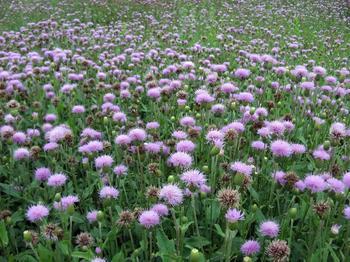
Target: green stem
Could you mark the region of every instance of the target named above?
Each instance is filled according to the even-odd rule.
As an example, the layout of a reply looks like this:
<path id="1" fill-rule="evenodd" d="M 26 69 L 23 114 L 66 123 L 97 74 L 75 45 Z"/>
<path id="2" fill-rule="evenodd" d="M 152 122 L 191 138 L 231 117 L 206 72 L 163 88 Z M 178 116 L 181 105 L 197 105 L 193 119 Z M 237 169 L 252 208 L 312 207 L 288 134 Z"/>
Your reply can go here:
<path id="1" fill-rule="evenodd" d="M 34 248 L 32 243 L 30 241 L 29 245 L 31 248 L 34 254 L 38 261 L 40 261 L 40 258 L 38 254 Z"/>
<path id="2" fill-rule="evenodd" d="M 102 243 L 102 226 L 101 222 L 98 222 L 99 230 L 99 234 L 100 240 Z"/>
<path id="3" fill-rule="evenodd" d="M 233 231 L 230 229 L 228 224 L 226 225 L 225 240 L 224 246 L 225 256 L 225 262 L 230 262 L 231 260 L 231 258 L 232 242 L 235 235 L 234 231 Z"/>
<path id="4" fill-rule="evenodd" d="M 198 237 L 200 237 L 200 235 L 198 223 L 196 213 L 195 199 L 195 195 L 193 194 L 192 194 L 191 198 L 192 202 L 191 200 L 192 205 L 194 220 L 196 231 Z"/>
<path id="5" fill-rule="evenodd" d="M 150 260 L 151 262 L 152 260 L 152 231 L 150 231 L 149 234 L 149 245 L 150 251 L 149 249 L 150 256 L 149 254 Z"/>
<path id="6" fill-rule="evenodd" d="M 129 238 L 130 236 L 132 250 L 135 250 L 134 240 L 132 234 L 130 227 L 128 230 Z"/>
<path id="7" fill-rule="evenodd" d="M 293 229 L 293 225 L 294 221 L 295 220 L 291 219 L 290 230 L 289 238 L 288 242 L 289 240 L 289 246 L 291 250 L 292 241 Z"/>
<path id="8" fill-rule="evenodd" d="M 178 254 L 180 254 L 180 230 L 179 225 L 176 219 L 175 212 L 175 211 L 173 208 L 172 211 L 171 210 L 173 220 L 175 227 L 176 234 L 177 250 Z"/>
<path id="9" fill-rule="evenodd" d="M 72 245 L 72 225 L 73 221 L 72 220 L 72 216 L 70 216 L 69 219 L 69 244 L 70 242 L 71 252 L 73 248 Z"/>

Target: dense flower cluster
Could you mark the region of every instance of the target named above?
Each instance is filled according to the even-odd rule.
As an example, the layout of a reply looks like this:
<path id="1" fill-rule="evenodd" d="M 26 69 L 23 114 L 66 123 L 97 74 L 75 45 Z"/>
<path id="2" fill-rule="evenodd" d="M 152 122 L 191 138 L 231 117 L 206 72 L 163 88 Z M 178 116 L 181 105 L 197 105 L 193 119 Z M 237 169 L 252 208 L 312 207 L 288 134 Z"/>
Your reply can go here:
<path id="1" fill-rule="evenodd" d="M 161 1 L 157 0 L 119 1 L 96 0 L 82 1 L 63 1 L 23 0 L 4 3 L 4 17 L 0 17 L 0 170 L 1 177 L 0 232 L 1 254 L 16 261 L 161 261 L 298 261 L 344 261 L 349 255 L 350 208 L 348 199 L 350 187 L 350 108 L 349 33 L 344 1 L 270 1 L 247 0 L 203 1 L 199 0 Z M 48 18 L 38 22 L 28 21 L 30 14 L 40 14 Z M 23 17 L 14 28 L 12 24 L 16 17 Z M 12 29 L 3 30 L 3 24 Z"/>

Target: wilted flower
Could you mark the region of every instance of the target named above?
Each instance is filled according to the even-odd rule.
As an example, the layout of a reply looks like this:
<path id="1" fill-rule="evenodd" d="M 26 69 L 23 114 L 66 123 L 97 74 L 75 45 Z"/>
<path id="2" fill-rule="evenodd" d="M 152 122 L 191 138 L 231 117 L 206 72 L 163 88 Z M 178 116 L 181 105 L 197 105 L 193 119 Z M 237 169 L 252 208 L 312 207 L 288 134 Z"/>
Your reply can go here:
<path id="1" fill-rule="evenodd" d="M 266 254 L 275 262 L 283 262 L 288 260 L 290 254 L 290 250 L 288 245 L 286 241 L 282 240 L 273 240 L 268 246 L 266 250 Z"/>
<path id="2" fill-rule="evenodd" d="M 217 196 L 220 203 L 223 207 L 228 208 L 236 208 L 239 206 L 240 202 L 240 193 L 236 190 L 228 188 L 226 189 L 222 189 L 219 191 Z"/>

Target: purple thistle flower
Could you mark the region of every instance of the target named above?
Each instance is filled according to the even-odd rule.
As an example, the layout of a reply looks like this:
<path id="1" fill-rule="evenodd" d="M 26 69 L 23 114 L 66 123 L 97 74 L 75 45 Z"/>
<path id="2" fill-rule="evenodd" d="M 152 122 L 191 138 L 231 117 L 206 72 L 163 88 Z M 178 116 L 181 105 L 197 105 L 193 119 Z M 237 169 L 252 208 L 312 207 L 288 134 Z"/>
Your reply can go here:
<path id="1" fill-rule="evenodd" d="M 69 196 L 64 197 L 63 196 L 59 202 L 54 202 L 54 208 L 58 210 L 63 211 L 67 210 L 68 207 L 74 205 L 74 204 L 79 202 L 79 198 L 78 197 L 73 195 L 69 195 Z"/>
<path id="2" fill-rule="evenodd" d="M 119 195 L 119 191 L 117 189 L 110 186 L 105 186 L 100 190 L 99 195 L 101 199 L 113 199 L 111 198 L 116 199 Z"/>
<path id="3" fill-rule="evenodd" d="M 250 103 L 254 101 L 254 97 L 253 94 L 252 94 L 248 92 L 243 92 L 239 93 L 234 95 L 234 96 L 238 101 Z"/>
<path id="4" fill-rule="evenodd" d="M 187 116 L 183 117 L 180 121 L 180 124 L 185 127 L 187 127 L 194 126 L 195 124 L 195 120 L 194 118 L 189 116 Z"/>
<path id="5" fill-rule="evenodd" d="M 350 207 L 348 206 L 346 206 L 343 211 L 344 217 L 348 220 L 350 220 Z"/>
<path id="6" fill-rule="evenodd" d="M 188 154 L 184 152 L 178 152 L 171 154 L 168 160 L 168 161 L 171 165 L 175 167 L 188 168 L 192 165 L 192 157 Z"/>
<path id="7" fill-rule="evenodd" d="M 239 78 L 240 79 L 245 79 L 249 77 L 250 75 L 250 71 L 248 69 L 241 68 L 237 69 L 234 73 L 235 77 Z"/>
<path id="8" fill-rule="evenodd" d="M 50 142 L 50 143 L 45 144 L 43 148 L 44 151 L 47 152 L 52 151 L 58 148 L 59 146 L 60 145 L 54 142 Z"/>
<path id="9" fill-rule="evenodd" d="M 270 147 L 273 154 L 274 155 L 280 157 L 287 157 L 291 155 L 292 154 L 292 150 L 290 145 L 288 142 L 281 140 L 275 140 L 275 141 L 271 143 Z"/>
<path id="10" fill-rule="evenodd" d="M 99 257 L 96 257 L 92 259 L 91 258 L 90 262 L 108 262 L 104 259 Z"/>
<path id="11" fill-rule="evenodd" d="M 305 153 L 306 149 L 304 145 L 300 144 L 291 144 L 291 149 L 294 155 L 295 154 L 301 154 Z"/>
<path id="12" fill-rule="evenodd" d="M 231 163 L 230 169 L 235 172 L 246 175 L 246 176 L 250 176 L 251 175 L 253 170 L 253 166 L 252 165 L 248 165 L 242 162 L 237 161 L 232 164 Z"/>
<path id="13" fill-rule="evenodd" d="M 45 181 L 51 176 L 51 172 L 49 168 L 42 167 L 37 169 L 36 168 L 35 175 L 35 179 L 39 181 Z"/>
<path id="14" fill-rule="evenodd" d="M 122 134 L 118 136 L 115 139 L 115 143 L 118 145 L 129 145 L 131 143 L 131 139 L 128 135 Z"/>
<path id="15" fill-rule="evenodd" d="M 26 142 L 27 141 L 27 137 L 25 133 L 21 132 L 17 132 L 13 134 L 12 139 L 14 143 L 18 144 L 22 144 Z"/>
<path id="16" fill-rule="evenodd" d="M 146 124 L 146 129 L 158 129 L 160 126 L 158 122 L 150 122 Z"/>
<path id="17" fill-rule="evenodd" d="M 128 170 L 128 167 L 122 164 L 115 166 L 113 170 L 114 174 L 116 174 L 118 176 L 126 175 Z"/>
<path id="18" fill-rule="evenodd" d="M 187 138 L 187 134 L 183 131 L 174 131 L 172 134 L 173 137 L 177 139 L 185 139 Z"/>
<path id="19" fill-rule="evenodd" d="M 317 149 L 313 151 L 313 156 L 315 159 L 324 160 L 330 160 L 331 156 L 326 150 L 324 150 L 322 146 Z"/>
<path id="20" fill-rule="evenodd" d="M 168 207 L 166 205 L 159 203 L 154 205 L 153 205 L 151 209 L 151 210 L 156 212 L 159 216 L 167 216 L 169 213 Z"/>
<path id="21" fill-rule="evenodd" d="M 176 151 L 180 152 L 184 152 L 188 153 L 192 152 L 195 148 L 196 146 L 192 141 L 188 140 L 181 140 L 183 141 L 179 141 L 176 145 Z"/>
<path id="22" fill-rule="evenodd" d="M 67 179 L 67 178 L 68 177 L 63 174 L 60 173 L 52 175 L 48 178 L 47 183 L 47 185 L 53 187 L 58 187 L 64 185 Z"/>
<path id="23" fill-rule="evenodd" d="M 201 185 L 205 184 L 206 180 L 205 176 L 198 170 L 191 170 L 187 171 L 182 174 L 180 179 L 184 182 L 185 182 L 187 187 L 195 187 L 199 188 Z"/>
<path id="24" fill-rule="evenodd" d="M 249 240 L 244 243 L 243 244 L 240 249 L 242 253 L 246 256 L 250 256 L 255 254 L 259 252 L 260 250 L 260 246 L 259 242 L 258 242 L 254 240 Z"/>
<path id="25" fill-rule="evenodd" d="M 349 189 L 350 187 L 350 172 L 348 172 L 343 175 L 343 179 L 342 180 L 345 186 L 345 187 Z"/>
<path id="26" fill-rule="evenodd" d="M 272 221 L 266 221 L 260 224 L 259 231 L 262 236 L 267 236 L 271 238 L 274 238 L 278 236 L 279 230 L 279 226 L 276 222 Z"/>
<path id="27" fill-rule="evenodd" d="M 29 159 L 28 158 L 30 157 L 30 153 L 28 149 L 24 148 L 19 148 L 15 150 L 13 156 L 15 160 Z"/>
<path id="28" fill-rule="evenodd" d="M 345 187 L 344 183 L 342 181 L 332 177 L 332 178 L 327 179 L 326 181 L 328 185 L 329 189 L 330 190 L 336 193 L 344 193 Z"/>
<path id="29" fill-rule="evenodd" d="M 26 215 L 27 219 L 32 222 L 36 222 L 41 220 L 49 215 L 49 209 L 43 205 L 39 204 L 37 205 L 32 206 L 27 210 Z"/>
<path id="30" fill-rule="evenodd" d="M 251 145 L 252 148 L 256 150 L 264 150 L 266 147 L 265 143 L 261 141 L 257 140 L 259 141 L 253 141 Z"/>
<path id="31" fill-rule="evenodd" d="M 234 208 L 232 209 L 230 209 L 226 212 L 225 217 L 228 222 L 233 223 L 234 223 L 240 220 L 244 220 L 244 214 L 240 211 Z"/>
<path id="32" fill-rule="evenodd" d="M 95 159 L 95 165 L 97 169 L 103 169 L 101 168 L 111 167 L 114 161 L 112 157 L 108 155 L 102 155 L 104 156 L 100 156 Z"/>
<path id="33" fill-rule="evenodd" d="M 282 171 L 278 171 L 274 173 L 273 172 L 272 176 L 276 182 L 277 182 L 282 185 L 284 185 L 286 182 L 285 178 L 286 174 L 286 173 Z"/>
<path id="34" fill-rule="evenodd" d="M 72 113 L 75 114 L 80 114 L 85 112 L 85 107 L 82 105 L 77 105 L 72 108 Z"/>
<path id="35" fill-rule="evenodd" d="M 130 130 L 128 134 L 129 138 L 132 140 L 130 141 L 144 141 L 146 139 L 147 135 L 146 131 L 142 129 L 138 128 L 137 128 Z"/>
<path id="36" fill-rule="evenodd" d="M 183 201 L 183 193 L 181 189 L 177 186 L 175 185 L 169 184 L 162 187 L 159 193 L 159 198 L 164 200 L 169 204 L 173 206 L 175 206 L 181 204 Z"/>
<path id="37" fill-rule="evenodd" d="M 97 217 L 98 211 L 94 210 L 95 211 L 91 211 L 87 213 L 86 217 L 89 222 L 89 223 L 93 223 L 93 222 L 97 221 Z"/>
<path id="38" fill-rule="evenodd" d="M 160 222 L 160 217 L 157 212 L 150 210 L 151 211 L 146 211 L 142 212 L 139 218 L 139 223 L 144 226 L 144 227 L 149 228 L 153 227 L 159 224 Z"/>
<path id="39" fill-rule="evenodd" d="M 308 175 L 304 180 L 305 185 L 307 189 L 308 189 L 313 193 L 320 192 L 324 191 L 326 189 L 327 185 L 325 181 L 321 176 L 313 175 Z"/>

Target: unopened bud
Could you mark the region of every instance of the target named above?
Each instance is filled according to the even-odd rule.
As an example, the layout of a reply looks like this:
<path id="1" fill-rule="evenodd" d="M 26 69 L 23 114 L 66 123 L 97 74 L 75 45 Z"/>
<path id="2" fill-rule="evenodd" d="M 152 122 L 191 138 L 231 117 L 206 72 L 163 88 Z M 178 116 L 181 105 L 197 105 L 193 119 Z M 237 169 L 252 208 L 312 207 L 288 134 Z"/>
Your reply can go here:
<path id="1" fill-rule="evenodd" d="M 295 219 L 297 215 L 297 208 L 293 207 L 294 208 L 290 208 L 289 211 L 289 216 L 293 219 Z"/>
<path id="2" fill-rule="evenodd" d="M 97 219 L 98 221 L 102 221 L 104 218 L 104 213 L 102 211 L 98 211 L 97 214 Z"/>
<path id="3" fill-rule="evenodd" d="M 194 248 L 194 249 L 191 250 L 191 252 L 189 260 L 191 262 L 199 262 L 201 257 L 201 254 L 199 250 Z"/>
<path id="4" fill-rule="evenodd" d="M 32 239 L 32 233 L 30 231 L 26 230 L 23 232 L 23 237 L 26 242 L 30 242 Z"/>
<path id="5" fill-rule="evenodd" d="M 174 176 L 171 175 L 167 177 L 169 178 L 167 179 L 168 183 L 173 183 L 175 180 Z"/>

